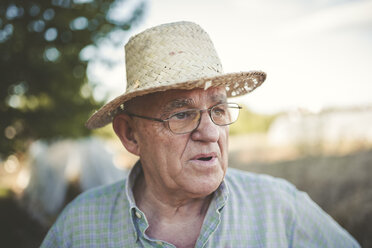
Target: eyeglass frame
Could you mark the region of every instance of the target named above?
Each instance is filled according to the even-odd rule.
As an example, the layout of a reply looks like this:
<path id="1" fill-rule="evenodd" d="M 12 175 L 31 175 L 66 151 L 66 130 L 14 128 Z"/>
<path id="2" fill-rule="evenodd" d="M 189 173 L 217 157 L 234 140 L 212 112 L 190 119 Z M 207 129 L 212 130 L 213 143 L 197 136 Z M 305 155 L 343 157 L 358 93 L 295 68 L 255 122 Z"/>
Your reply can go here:
<path id="1" fill-rule="evenodd" d="M 216 123 L 213 119 L 211 115 L 211 110 L 217 106 L 224 104 L 235 104 L 240 114 L 240 109 L 244 108 L 243 107 L 236 103 L 224 102 L 226 103 L 220 103 L 216 104 L 209 108 L 205 109 L 188 109 L 171 114 L 168 118 L 164 119 L 157 118 L 151 117 L 135 114 L 125 110 L 121 112 L 128 115 L 128 116 L 141 118 L 143 119 L 155 121 L 163 123 L 167 122 L 167 127 L 172 133 L 177 134 L 184 134 L 191 133 L 197 129 L 199 127 L 201 120 L 203 112 L 207 111 L 210 118 L 213 123 L 218 126 L 225 126 L 233 124 L 236 120 L 230 123 L 221 125 Z M 190 131 L 189 131 L 182 133 L 177 133 L 172 130 L 169 125 L 169 120 L 175 115 L 182 112 L 186 111 L 190 111 L 191 110 L 198 110 L 200 114 L 199 116 L 198 123 L 195 128 Z"/>

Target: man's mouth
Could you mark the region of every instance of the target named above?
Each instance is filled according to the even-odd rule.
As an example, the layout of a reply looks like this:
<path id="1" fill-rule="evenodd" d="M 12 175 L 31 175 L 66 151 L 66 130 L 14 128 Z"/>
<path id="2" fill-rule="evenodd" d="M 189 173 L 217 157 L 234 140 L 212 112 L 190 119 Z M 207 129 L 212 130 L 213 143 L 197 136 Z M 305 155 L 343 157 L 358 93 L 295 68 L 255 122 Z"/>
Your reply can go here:
<path id="1" fill-rule="evenodd" d="M 210 161 L 213 157 L 211 156 L 207 156 L 209 157 L 201 157 L 196 160 L 206 161 Z"/>
<path id="2" fill-rule="evenodd" d="M 215 157 L 216 159 L 216 154 L 214 153 L 210 153 L 206 154 L 207 153 L 203 154 L 199 154 L 192 159 L 195 160 L 207 162 L 213 160 Z"/>

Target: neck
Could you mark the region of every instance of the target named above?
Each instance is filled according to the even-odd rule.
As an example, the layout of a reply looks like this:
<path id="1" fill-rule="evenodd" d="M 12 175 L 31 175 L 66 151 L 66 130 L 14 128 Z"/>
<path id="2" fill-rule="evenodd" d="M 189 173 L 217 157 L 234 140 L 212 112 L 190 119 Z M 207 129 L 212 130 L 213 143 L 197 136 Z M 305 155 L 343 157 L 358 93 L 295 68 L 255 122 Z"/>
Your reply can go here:
<path id="1" fill-rule="evenodd" d="M 156 187 L 147 183 L 142 172 L 137 178 L 133 191 L 137 206 L 145 213 L 149 226 L 146 230 L 146 234 L 150 237 L 157 239 L 166 241 L 180 248 L 185 248 L 194 247 L 200 234 L 203 222 L 212 198 L 212 194 L 204 197 L 185 197 L 187 194 L 179 192 L 173 192 L 166 194 L 156 191 Z"/>
<path id="2" fill-rule="evenodd" d="M 162 220 L 169 220 L 173 221 L 178 219 L 189 218 L 204 218 L 209 206 L 212 196 L 212 195 L 194 198 L 185 196 L 185 194 L 181 192 L 165 192 L 157 192 L 155 187 L 148 185 L 142 173 L 140 174 L 137 179 L 133 189 L 135 200 L 137 205 L 146 215 L 149 220 L 153 219 Z"/>

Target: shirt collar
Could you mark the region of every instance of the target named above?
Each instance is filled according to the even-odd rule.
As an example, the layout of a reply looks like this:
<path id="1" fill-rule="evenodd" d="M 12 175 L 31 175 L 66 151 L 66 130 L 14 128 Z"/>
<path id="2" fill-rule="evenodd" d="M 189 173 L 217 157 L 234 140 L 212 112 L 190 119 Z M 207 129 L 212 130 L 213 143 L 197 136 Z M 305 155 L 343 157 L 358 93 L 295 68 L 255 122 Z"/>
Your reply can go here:
<path id="1" fill-rule="evenodd" d="M 135 230 L 134 235 L 135 233 L 135 239 L 138 240 L 139 236 L 137 232 L 137 229 L 135 221 L 135 212 L 139 210 L 137 206 L 136 205 L 133 192 L 133 188 L 135 184 L 135 181 L 142 171 L 142 167 L 140 161 L 138 160 L 132 168 L 129 173 L 127 178 L 126 183 L 125 191 L 126 197 L 129 203 L 129 214 L 132 224 L 133 229 Z"/>
<path id="2" fill-rule="evenodd" d="M 226 203 L 228 199 L 229 193 L 228 186 L 225 180 L 225 178 L 220 185 L 214 193 L 211 203 L 209 208 L 219 212 L 221 212 Z"/>
<path id="3" fill-rule="evenodd" d="M 125 186 L 126 192 L 126 196 L 129 202 L 130 209 L 135 208 L 137 207 L 135 203 L 135 201 L 133 193 L 133 188 L 135 184 L 135 181 L 142 171 L 142 167 L 140 162 L 139 159 L 130 171 L 128 175 L 128 179 L 126 182 L 126 188 Z"/>

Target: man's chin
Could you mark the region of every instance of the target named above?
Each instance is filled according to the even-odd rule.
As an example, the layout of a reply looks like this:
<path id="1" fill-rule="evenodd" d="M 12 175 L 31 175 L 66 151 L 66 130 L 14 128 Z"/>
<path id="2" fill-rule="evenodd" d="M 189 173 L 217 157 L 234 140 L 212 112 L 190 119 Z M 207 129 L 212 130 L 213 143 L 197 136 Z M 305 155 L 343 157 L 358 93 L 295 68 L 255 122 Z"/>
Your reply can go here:
<path id="1" fill-rule="evenodd" d="M 218 187 L 219 187 L 223 180 L 223 176 L 217 175 L 214 176 L 214 177 L 207 179 L 209 178 L 204 178 L 199 180 L 198 182 L 191 185 L 190 191 L 195 195 L 198 197 L 205 197 L 211 194 L 215 191 L 216 191 Z"/>

